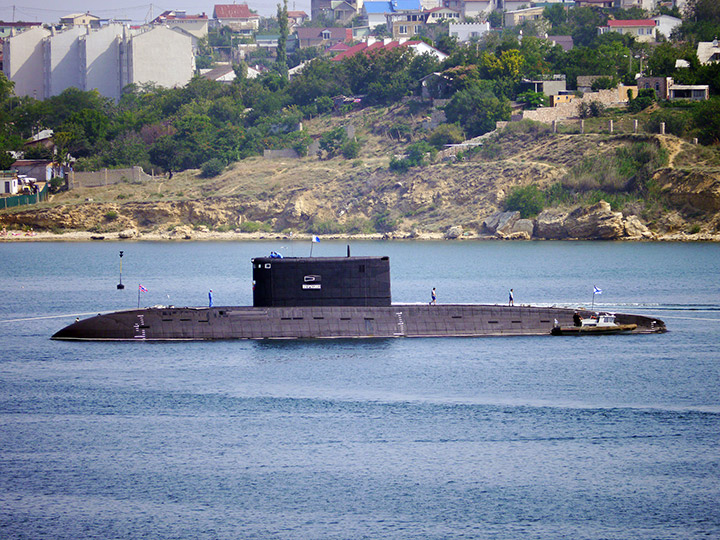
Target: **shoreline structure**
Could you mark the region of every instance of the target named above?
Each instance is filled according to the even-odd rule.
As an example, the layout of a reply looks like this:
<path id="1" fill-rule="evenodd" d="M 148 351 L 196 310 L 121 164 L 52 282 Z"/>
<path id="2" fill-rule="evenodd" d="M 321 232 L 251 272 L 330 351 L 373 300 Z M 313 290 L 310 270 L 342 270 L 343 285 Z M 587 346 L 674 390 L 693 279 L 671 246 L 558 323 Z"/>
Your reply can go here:
<path id="1" fill-rule="evenodd" d="M 7 236 L 0 236 L 0 242 L 85 242 L 146 241 L 150 242 L 167 241 L 270 241 L 274 240 L 309 241 L 316 235 L 303 233 L 289 235 L 279 233 L 257 232 L 250 233 L 240 232 L 194 231 L 190 234 L 174 234 L 166 232 L 147 232 L 127 231 L 102 234 L 83 231 L 73 231 L 58 233 L 46 231 L 34 232 L 8 231 Z M 398 232 L 350 235 L 338 234 L 318 235 L 324 240 L 401 240 L 430 241 L 445 240 L 452 241 L 475 240 L 512 241 L 580 241 L 659 242 L 720 242 L 720 234 L 712 235 L 705 233 L 692 234 L 675 232 L 656 236 L 650 239 L 629 237 L 606 240 L 568 238 L 561 240 L 531 239 L 508 239 L 490 235 L 470 234 L 450 239 L 443 232 L 402 233 Z"/>

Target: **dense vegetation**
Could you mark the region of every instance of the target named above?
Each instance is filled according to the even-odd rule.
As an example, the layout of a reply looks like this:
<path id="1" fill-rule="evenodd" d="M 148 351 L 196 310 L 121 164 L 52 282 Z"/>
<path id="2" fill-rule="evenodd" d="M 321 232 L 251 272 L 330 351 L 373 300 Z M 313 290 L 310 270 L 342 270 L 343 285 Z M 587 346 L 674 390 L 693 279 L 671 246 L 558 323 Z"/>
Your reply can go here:
<path id="1" fill-rule="evenodd" d="M 285 53 L 287 10 L 279 7 L 276 23 L 284 42 L 271 70 L 256 79 L 247 79 L 245 65 L 236 65 L 236 81 L 228 86 L 197 77 L 182 88 L 128 87 L 117 104 L 95 93 L 70 89 L 45 101 L 13 96 L 11 83 L 0 75 L 0 168 L 8 168 L 13 161 L 8 151 L 21 149 L 23 141 L 43 128 L 54 129 L 59 159 L 77 158 L 76 169 L 140 165 L 148 169 L 174 171 L 200 167 L 204 176 L 218 175 L 226 164 L 260 153 L 267 148 L 293 148 L 303 155 L 311 141 L 305 132 L 295 129 L 303 119 L 333 112 L 339 115 L 353 107 L 393 104 L 405 96 L 420 94 L 420 79 L 437 71 L 443 75 L 432 92 L 450 100 L 445 111 L 451 126 L 429 135 L 427 141 L 416 142 L 405 159 L 394 159 L 392 166 L 401 171 L 424 163 L 428 152 L 445 144 L 492 131 L 496 121 L 509 119 L 512 101 L 520 101 L 530 108 L 544 105 L 544 96 L 522 90 L 522 79 L 563 73 L 572 89 L 578 75 L 603 75 L 601 87 L 632 82 L 643 61 L 646 74 L 674 77 L 677 82 L 709 84 L 713 95 L 720 94 L 720 63 L 701 67 L 695 55 L 695 42 L 720 35 L 720 10 L 714 0 L 690 0 L 684 22 L 677 33 L 684 41 L 667 41 L 654 48 L 618 34 L 597 35 L 597 26 L 607 21 L 608 11 L 585 8 L 565 9 L 559 5 L 546 8 L 544 20 L 486 35 L 481 41 L 462 46 L 440 30 L 433 43 L 450 55 L 442 64 L 429 55 L 418 56 L 405 47 L 359 55 L 337 62 L 324 57 L 316 58 L 293 80 L 287 78 L 287 67 L 306 59 L 300 51 L 294 56 Z M 663 110 L 662 121 L 678 134 L 695 134 L 706 144 L 720 141 L 720 98 L 714 96 L 710 101 L 684 108 Z M 357 141 L 343 140 L 341 132 L 326 134 L 321 141 L 324 157 L 341 156 L 353 160 L 360 150 Z M 211 35 L 199 55 L 208 66 L 212 63 L 212 43 L 232 43 L 233 37 L 223 28 Z M 576 46 L 568 52 L 541 37 L 547 33 L 572 35 Z M 335 106 L 333 96 L 360 96 L 360 104 Z M 640 18 L 644 14 L 636 10 L 613 10 L 614 18 Z M 653 102 L 637 95 L 630 106 L 640 111 Z M 676 58 L 686 59 L 691 67 L 682 69 L 674 67 Z M 26 157 L 47 157 L 42 150 L 32 150 Z M 602 114 L 598 109 L 587 114 Z"/>

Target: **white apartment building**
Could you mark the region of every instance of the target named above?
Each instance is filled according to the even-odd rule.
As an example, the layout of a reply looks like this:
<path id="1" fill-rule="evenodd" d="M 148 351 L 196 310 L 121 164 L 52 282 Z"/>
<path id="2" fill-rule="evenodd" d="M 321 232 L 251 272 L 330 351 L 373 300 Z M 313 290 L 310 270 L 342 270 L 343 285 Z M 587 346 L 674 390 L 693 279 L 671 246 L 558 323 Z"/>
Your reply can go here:
<path id="1" fill-rule="evenodd" d="M 11 80 L 15 82 L 14 90 L 16 95 L 33 97 L 39 99 L 44 99 L 45 95 L 44 90 L 44 52 L 43 41 L 50 36 L 50 31 L 41 27 L 34 27 L 9 38 L 4 42 L 3 59 L 3 72 Z"/>
<path id="2" fill-rule="evenodd" d="M 73 27 L 61 32 L 54 32 L 41 28 L 34 28 L 10 37 L 5 40 L 3 70 L 6 76 L 15 83 L 15 95 L 45 99 L 59 94 L 70 87 L 88 90 L 96 89 L 103 95 L 118 101 L 126 84 L 154 84 L 165 87 L 183 86 L 193 77 L 195 66 L 192 43 L 193 37 L 185 32 L 162 26 L 149 26 L 131 29 L 120 24 L 110 24 L 95 31 L 85 27 Z"/>

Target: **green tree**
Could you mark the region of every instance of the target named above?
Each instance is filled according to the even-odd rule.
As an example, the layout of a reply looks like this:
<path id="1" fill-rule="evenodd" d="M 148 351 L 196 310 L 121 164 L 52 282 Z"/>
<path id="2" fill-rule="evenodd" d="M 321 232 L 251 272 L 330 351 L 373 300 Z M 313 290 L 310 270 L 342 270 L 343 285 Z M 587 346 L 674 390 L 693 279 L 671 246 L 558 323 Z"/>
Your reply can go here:
<path id="1" fill-rule="evenodd" d="M 479 84 L 456 93 L 445 108 L 446 116 L 450 122 L 457 122 L 462 126 L 469 137 L 475 137 L 494 130 L 497 121 L 509 120 L 511 111 L 509 103 L 506 99 L 499 99 L 488 89 L 487 84 Z"/>
<path id="2" fill-rule="evenodd" d="M 488 21 L 492 28 L 501 28 L 503 25 L 503 20 L 502 13 L 494 9 L 488 16 Z"/>
<path id="3" fill-rule="evenodd" d="M 459 144 L 465 140 L 465 135 L 461 127 L 457 124 L 441 124 L 428 136 L 428 143 L 437 149 L 441 149 L 447 145 L 452 144 Z"/>
<path id="4" fill-rule="evenodd" d="M 526 109 L 532 110 L 536 109 L 540 107 L 545 107 L 549 105 L 549 99 L 544 93 L 540 92 L 535 92 L 530 90 L 518 95 L 517 98 L 518 102 L 523 103 Z"/>
<path id="5" fill-rule="evenodd" d="M 287 0 L 283 0 L 283 5 L 277 4 L 277 19 L 279 27 L 279 34 L 276 61 L 276 65 L 279 73 L 286 78 L 288 77 L 287 39 L 289 34 L 289 30 L 287 4 Z"/>
<path id="6" fill-rule="evenodd" d="M 691 38 L 695 41 L 711 41 L 720 35 L 720 3 L 715 0 L 688 0 L 686 7 L 686 17 L 680 29 L 680 33 L 687 38 Z"/>
<path id="7" fill-rule="evenodd" d="M 561 4 L 554 4 L 546 7 L 543 11 L 543 17 L 548 21 L 549 21 L 553 29 L 560 27 L 567 22 L 567 15 L 565 7 Z"/>
<path id="8" fill-rule="evenodd" d="M 698 131 L 700 141 L 704 144 L 716 144 L 720 142 L 720 98 L 714 97 L 709 100 L 699 103 L 693 112 L 693 117 L 695 125 Z"/>
<path id="9" fill-rule="evenodd" d="M 320 139 L 319 144 L 321 150 L 325 152 L 325 158 L 329 159 L 336 156 L 340 151 L 343 145 L 348 141 L 347 133 L 344 127 L 339 127 L 324 133 Z"/>

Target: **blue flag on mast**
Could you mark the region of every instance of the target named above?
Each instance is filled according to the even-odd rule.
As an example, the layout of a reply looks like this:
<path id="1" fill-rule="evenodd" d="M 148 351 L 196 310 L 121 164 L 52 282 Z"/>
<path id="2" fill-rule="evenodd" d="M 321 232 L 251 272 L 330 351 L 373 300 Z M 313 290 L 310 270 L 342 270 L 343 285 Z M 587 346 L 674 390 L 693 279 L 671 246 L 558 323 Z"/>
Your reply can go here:
<path id="1" fill-rule="evenodd" d="M 602 289 L 601 289 L 596 286 L 594 286 L 594 289 L 593 294 L 602 294 Z"/>

